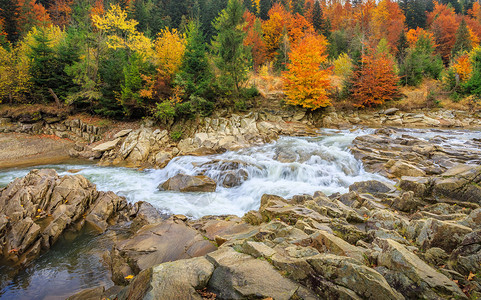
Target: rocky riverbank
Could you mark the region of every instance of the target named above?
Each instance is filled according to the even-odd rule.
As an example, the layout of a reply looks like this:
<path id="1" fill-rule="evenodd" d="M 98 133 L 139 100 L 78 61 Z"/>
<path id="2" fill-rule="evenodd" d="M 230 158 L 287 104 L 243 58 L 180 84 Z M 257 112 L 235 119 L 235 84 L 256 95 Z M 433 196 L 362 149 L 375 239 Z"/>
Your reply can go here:
<path id="1" fill-rule="evenodd" d="M 288 199 L 270 195 L 263 195 L 259 210 L 249 212 L 241 218 L 233 216 L 205 217 L 198 220 L 189 220 L 183 216 L 174 216 L 162 221 L 160 215 L 146 203 L 140 204 L 138 217 L 145 225 L 129 238 L 116 244 L 108 257 L 116 286 L 106 291 L 101 287 L 81 292 L 70 299 L 82 299 L 88 295 L 99 298 L 115 293 L 118 299 L 248 299 L 255 298 L 292 299 L 463 299 L 480 297 L 481 288 L 480 266 L 481 256 L 481 190 L 477 184 L 481 177 L 481 167 L 463 166 L 450 169 L 435 180 L 413 180 L 406 178 L 395 186 L 377 181 L 360 182 L 350 186 L 350 193 L 327 196 L 320 192 L 313 195 L 301 195 Z M 446 181 L 462 183 L 464 187 L 471 185 L 470 197 L 455 194 L 456 188 L 447 188 Z"/>
<path id="2" fill-rule="evenodd" d="M 185 155 L 202 155 L 215 153 L 258 145 L 277 139 L 281 135 L 289 135 L 298 136 L 315 135 L 318 128 L 349 128 L 353 126 L 382 127 L 388 126 L 410 128 L 457 128 L 472 129 L 481 128 L 481 118 L 476 112 L 456 111 L 439 109 L 426 111 L 404 112 L 395 108 L 373 111 L 336 111 L 331 107 L 322 112 L 313 113 L 300 110 L 283 110 L 273 111 L 265 109 L 245 114 L 234 114 L 226 112 L 219 112 L 214 116 L 185 121 L 167 126 L 160 126 L 149 120 L 111 125 L 101 120 L 93 123 L 74 116 L 69 116 L 64 112 L 56 114 L 40 111 L 33 114 L 29 114 L 6 110 L 0 114 L 0 132 L 11 133 L 46 134 L 74 142 L 68 149 L 70 157 L 94 160 L 99 159 L 102 166 L 112 165 L 148 168 L 163 168 L 174 156 Z M 18 148 L 10 147 L 13 153 Z"/>
<path id="3" fill-rule="evenodd" d="M 356 125 L 379 127 L 388 125 L 406 127 L 473 128 L 481 128 L 481 120 L 477 115 L 464 112 L 443 111 L 424 113 L 404 113 L 396 109 L 388 109 L 383 111 L 358 113 L 344 113 L 329 112 L 319 116 L 314 115 L 303 112 L 270 114 L 265 112 L 242 115 L 232 115 L 228 118 L 216 117 L 190 121 L 182 125 L 183 133 L 186 137 L 178 142 L 172 141 L 171 132 L 150 126 L 145 126 L 136 130 L 125 129 L 114 134 L 111 140 L 92 147 L 77 148 L 71 152 L 72 156 L 100 158 L 100 165 L 118 165 L 132 167 L 146 167 L 163 168 L 174 156 L 185 155 L 205 155 L 258 145 L 277 139 L 280 135 L 301 136 L 315 135 L 318 126 L 347 128 Z"/>

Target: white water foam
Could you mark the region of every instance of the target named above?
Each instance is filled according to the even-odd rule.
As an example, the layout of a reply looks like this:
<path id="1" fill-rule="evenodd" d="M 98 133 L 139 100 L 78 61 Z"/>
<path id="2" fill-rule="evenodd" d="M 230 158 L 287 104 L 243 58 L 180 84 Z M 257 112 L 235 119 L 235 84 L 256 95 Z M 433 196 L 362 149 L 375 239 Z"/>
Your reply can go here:
<path id="1" fill-rule="evenodd" d="M 336 192 L 344 193 L 348 191 L 348 186 L 355 182 L 374 179 L 388 181 L 385 177 L 364 171 L 362 164 L 348 151 L 348 147 L 356 136 L 368 133 L 372 130 L 341 131 L 323 130 L 318 137 L 301 138 L 297 137 L 282 137 L 274 143 L 221 154 L 201 157 L 187 156 L 174 158 L 164 169 L 139 171 L 132 169 L 112 167 L 101 167 L 89 165 L 65 165 L 43 166 L 56 169 L 62 175 L 69 174 L 68 169 L 80 169 L 79 173 L 96 184 L 99 190 L 112 191 L 119 195 L 124 196 L 132 203 L 139 201 L 147 201 L 166 213 L 182 214 L 195 218 L 209 215 L 234 214 L 240 216 L 252 209 L 258 209 L 262 194 L 273 194 L 285 197 L 291 197 L 298 194 L 312 194 L 319 190 L 329 195 Z M 157 190 L 158 185 L 174 175 L 181 173 L 192 175 L 204 174 L 212 178 L 217 182 L 222 182 L 226 174 L 226 168 L 233 172 L 243 169 L 249 177 L 237 187 L 228 188 L 218 185 L 216 192 L 210 193 L 183 193 Z M 0 186 L 4 186 L 16 177 L 24 176 L 30 169 L 12 170 L 0 173 Z"/>

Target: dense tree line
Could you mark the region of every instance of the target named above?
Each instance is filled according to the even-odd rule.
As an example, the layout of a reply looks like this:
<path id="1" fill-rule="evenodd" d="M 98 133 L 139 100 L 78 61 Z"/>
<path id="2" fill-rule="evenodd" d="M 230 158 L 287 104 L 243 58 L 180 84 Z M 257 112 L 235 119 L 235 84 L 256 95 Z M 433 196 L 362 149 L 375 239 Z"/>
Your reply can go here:
<path id="1" fill-rule="evenodd" d="M 380 0 L 332 1 L 317 0 L 15 0 L 0 0 L 0 101 L 7 103 L 46 103 L 58 101 L 98 114 L 118 118 L 151 115 L 161 120 L 211 113 L 218 105 L 242 105 L 244 100 L 257 95 L 255 87 L 248 86 L 249 75 L 267 71 L 282 76 L 287 103 L 314 109 L 330 105 L 334 99 L 330 78 L 335 75 L 343 78 L 345 85 L 340 96 L 352 98 L 353 105 L 361 107 L 377 105 L 398 97 L 398 85 L 418 85 L 426 77 L 443 80 L 447 89 L 457 96 L 472 95 L 481 96 L 481 52 L 479 45 L 481 34 L 481 5 L 471 0 L 444 0 L 440 2 L 428 0 Z"/>

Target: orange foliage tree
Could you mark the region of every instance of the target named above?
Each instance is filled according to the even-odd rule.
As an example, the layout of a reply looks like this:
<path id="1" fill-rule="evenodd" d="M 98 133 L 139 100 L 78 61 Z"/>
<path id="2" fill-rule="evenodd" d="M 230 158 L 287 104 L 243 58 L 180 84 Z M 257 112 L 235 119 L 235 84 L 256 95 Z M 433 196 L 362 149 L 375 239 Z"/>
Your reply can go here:
<path id="1" fill-rule="evenodd" d="M 428 23 L 433 34 L 435 39 L 437 52 L 441 54 L 443 61 L 447 64 L 449 61 L 451 55 L 452 49 L 455 43 L 455 35 L 459 24 L 456 18 L 454 8 L 448 6 L 434 1 L 435 5 L 434 10 L 428 14 Z"/>
<path id="2" fill-rule="evenodd" d="M 284 90 L 287 97 L 287 103 L 293 105 L 299 105 L 313 110 L 321 107 L 325 107 L 331 104 L 328 97 L 327 92 L 331 85 L 329 78 L 328 78 L 331 73 L 331 69 L 321 68 L 321 65 L 327 61 L 327 55 L 326 53 L 327 43 L 326 39 L 322 36 L 312 34 L 306 36 L 303 40 L 294 46 L 289 54 L 290 63 L 287 64 L 288 71 L 283 72 Z"/>
<path id="3" fill-rule="evenodd" d="M 103 16 L 105 12 L 105 9 L 103 0 L 96 0 L 92 7 L 91 6 L 90 15 L 92 16 L 94 15 Z"/>
<path id="4" fill-rule="evenodd" d="M 457 74 L 459 75 L 459 79 L 463 82 L 468 80 L 472 72 L 472 67 L 468 53 L 458 57 L 452 66 L 452 67 L 456 73 Z"/>
<path id="5" fill-rule="evenodd" d="M 326 8 L 325 12 L 326 18 L 330 20 L 330 24 L 331 30 L 339 30 L 348 27 L 352 20 L 352 9 L 351 2 L 348 0 L 343 4 L 338 0 L 333 0 L 330 5 Z"/>
<path id="6" fill-rule="evenodd" d="M 293 14 L 287 11 L 283 6 L 278 3 L 276 3 L 268 13 L 269 19 L 262 24 L 262 28 L 268 56 L 270 58 L 274 57 L 284 35 L 287 34 L 290 44 L 295 44 L 303 38 L 307 32 L 313 32 L 314 30 L 312 25 L 302 16 L 298 14 Z"/>
<path id="7" fill-rule="evenodd" d="M 472 7 L 468 12 L 468 16 L 465 17 L 465 20 L 469 29 L 471 37 L 471 41 L 473 42 L 472 47 L 476 47 L 479 43 L 481 39 L 481 6 L 478 2 L 474 2 Z"/>
<path id="8" fill-rule="evenodd" d="M 352 87 L 351 91 L 353 96 L 356 101 L 354 105 L 360 107 L 368 107 L 382 104 L 386 101 L 392 99 L 398 95 L 398 89 L 397 85 L 399 78 L 394 71 L 394 66 L 395 64 L 392 58 L 384 52 L 380 53 L 379 54 L 372 50 L 369 53 L 362 56 L 362 65 L 354 74 L 352 81 Z"/>
<path id="9" fill-rule="evenodd" d="M 432 33 L 418 27 L 416 30 L 412 29 L 409 30 L 406 35 L 409 47 L 414 48 L 419 38 L 422 37 L 429 40 L 433 46 L 434 48 L 435 46 L 434 37 Z"/>
<path id="10" fill-rule="evenodd" d="M 358 27 L 363 34 L 368 34 L 371 26 L 370 25 L 374 8 L 376 8 L 376 4 L 375 0 L 367 0 L 365 1 L 360 1 L 354 8 L 353 6 L 352 20 L 351 24 L 348 25 L 353 28 Z"/>
<path id="11" fill-rule="evenodd" d="M 37 26 L 45 26 L 50 23 L 50 17 L 47 11 L 43 5 L 35 1 L 37 0 L 15 0 L 18 1 L 19 13 L 17 17 L 17 23 L 20 31 L 25 33 L 29 31 L 32 27 Z"/>
<path id="12" fill-rule="evenodd" d="M 383 38 L 387 40 L 392 50 L 397 50 L 397 44 L 405 26 L 405 17 L 402 11 L 397 3 L 390 0 L 382 0 L 377 6 L 377 7 L 373 9 L 371 26 L 374 38 L 379 41 Z"/>

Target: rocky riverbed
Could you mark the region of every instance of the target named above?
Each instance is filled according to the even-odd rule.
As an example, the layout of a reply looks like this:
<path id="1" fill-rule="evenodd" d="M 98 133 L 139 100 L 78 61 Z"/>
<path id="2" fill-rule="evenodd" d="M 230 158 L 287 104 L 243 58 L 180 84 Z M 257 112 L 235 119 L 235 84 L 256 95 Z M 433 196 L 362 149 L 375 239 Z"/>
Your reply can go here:
<path id="1" fill-rule="evenodd" d="M 272 169 L 280 171 L 271 184 L 279 183 L 272 193 L 259 194 L 255 208 L 244 213 L 193 218 L 180 214 L 168 214 L 155 202 L 135 202 L 128 192 L 124 198 L 99 191 L 80 175 L 59 176 L 52 171 L 33 171 L 24 178 L 16 180 L 0 191 L 5 216 L 2 230 L 3 258 L 18 265 L 36 257 L 36 251 L 46 251 L 64 231 L 77 231 L 85 225 L 100 232 L 122 228 L 122 234 L 112 234 L 111 246 L 103 255 L 113 282 L 81 291 L 69 299 L 251 299 L 255 298 L 292 299 L 475 299 L 481 295 L 481 174 L 479 133 L 466 131 L 408 130 L 384 128 L 359 132 L 349 140 L 351 157 L 337 149 L 340 140 L 327 137 L 319 144 L 309 142 L 317 152 L 299 150 L 309 148 L 308 140 L 299 139 L 284 149 L 281 140 L 278 148 L 243 150 L 228 165 L 223 155 L 189 160 L 174 159 L 164 169 L 145 174 L 164 174 L 161 182 L 154 180 L 152 187 L 171 191 L 157 191 L 151 195 L 170 194 L 172 202 L 180 201 L 185 193 L 191 199 L 233 191 L 241 191 L 264 176 L 275 176 L 257 171 L 267 168 L 266 160 L 249 167 L 240 159 L 244 153 L 255 158 L 272 157 Z M 315 166 L 329 169 L 329 174 L 340 172 L 343 176 L 323 177 L 322 172 L 306 173 L 319 188 L 317 192 L 304 185 L 305 193 L 273 195 L 283 187 L 279 182 L 287 179 L 292 181 L 294 186 L 309 180 L 299 175 Z M 365 169 L 387 176 L 371 175 L 344 163 L 348 157 L 362 161 Z M 325 187 L 332 183 L 339 184 L 338 193 Z M 145 188 L 149 189 L 146 179 L 158 177 L 148 175 L 143 178 Z M 237 180 L 229 180 L 228 174 L 238 175 Z M 326 131 L 324 135 L 349 134 Z M 75 192 L 65 194 L 66 185 Z M 336 157 L 344 157 L 339 162 L 331 161 Z M 260 186 L 269 185 L 269 181 L 263 181 Z"/>

